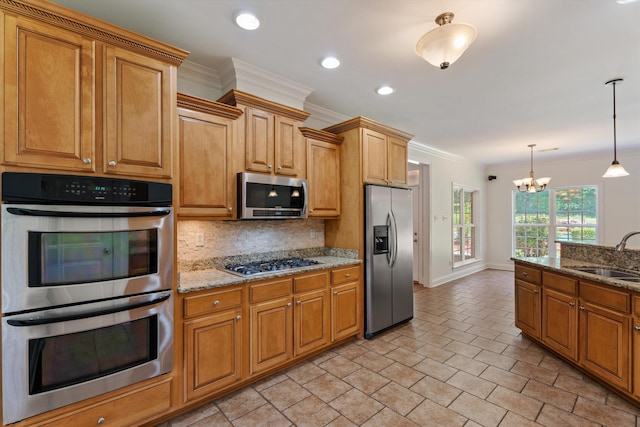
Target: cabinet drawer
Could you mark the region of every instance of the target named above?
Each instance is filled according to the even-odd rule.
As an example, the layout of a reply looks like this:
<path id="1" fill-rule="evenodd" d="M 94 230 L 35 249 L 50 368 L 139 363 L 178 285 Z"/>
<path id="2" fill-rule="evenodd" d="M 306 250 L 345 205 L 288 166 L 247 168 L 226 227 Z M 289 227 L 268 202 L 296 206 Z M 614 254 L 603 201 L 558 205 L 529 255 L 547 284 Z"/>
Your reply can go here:
<path id="1" fill-rule="evenodd" d="M 202 295 L 186 297 L 184 300 L 184 318 L 189 318 L 200 315 L 240 306 L 242 302 L 242 292 L 240 288 L 208 293 Z"/>
<path id="2" fill-rule="evenodd" d="M 628 292 L 620 291 L 595 284 L 590 282 L 580 281 L 579 290 L 579 294 L 582 299 L 586 300 L 598 305 L 627 313 L 630 313 L 631 309 L 631 296 Z"/>
<path id="3" fill-rule="evenodd" d="M 542 282 L 544 287 L 553 289 L 572 295 L 577 295 L 578 284 L 578 280 L 564 276 L 559 275 L 551 273 L 544 271 L 546 272 L 542 272 Z"/>
<path id="4" fill-rule="evenodd" d="M 259 284 L 251 285 L 249 288 L 249 300 L 251 303 L 261 301 L 282 297 L 290 295 L 292 290 L 292 278 L 278 280 Z"/>
<path id="5" fill-rule="evenodd" d="M 358 280 L 360 276 L 360 265 L 351 267 L 336 269 L 331 272 L 331 283 L 334 285 Z"/>
<path id="6" fill-rule="evenodd" d="M 640 317 L 640 297 L 636 296 L 633 296 L 633 314 L 636 316 Z"/>
<path id="7" fill-rule="evenodd" d="M 327 286 L 328 282 L 328 274 L 327 270 L 322 272 L 316 273 L 294 278 L 294 292 L 297 293 L 309 291 L 314 290 L 323 289 Z"/>
<path id="8" fill-rule="evenodd" d="M 537 284 L 537 285 L 541 284 L 541 271 L 535 268 L 531 267 L 524 266 L 516 263 L 515 268 L 515 278 L 523 280 L 533 284 Z"/>
<path id="9" fill-rule="evenodd" d="M 157 415 L 170 409 L 171 403 L 171 378 L 163 382 L 147 387 L 98 404 L 77 412 L 70 413 L 67 417 L 42 425 L 47 427 L 89 426 L 95 425 L 118 426 L 133 426 L 143 424 Z"/>

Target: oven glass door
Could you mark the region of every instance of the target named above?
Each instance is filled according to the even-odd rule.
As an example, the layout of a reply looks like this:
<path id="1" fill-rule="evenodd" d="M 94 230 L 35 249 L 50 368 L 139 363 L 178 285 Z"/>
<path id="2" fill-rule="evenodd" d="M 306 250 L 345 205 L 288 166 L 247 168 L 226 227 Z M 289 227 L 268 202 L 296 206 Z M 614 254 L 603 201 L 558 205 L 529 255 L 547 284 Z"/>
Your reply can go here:
<path id="1" fill-rule="evenodd" d="M 2 317 L 2 350 L 3 420 L 6 424 L 95 396 L 169 372 L 173 364 L 173 303 L 172 290 L 156 293 L 9 316 Z"/>
<path id="2" fill-rule="evenodd" d="M 85 283 L 128 278 L 157 273 L 158 247 L 157 241 L 158 237 L 157 229 L 96 232 L 75 232 L 71 231 L 51 232 L 28 231 L 28 251 L 29 287 L 54 286 Z"/>

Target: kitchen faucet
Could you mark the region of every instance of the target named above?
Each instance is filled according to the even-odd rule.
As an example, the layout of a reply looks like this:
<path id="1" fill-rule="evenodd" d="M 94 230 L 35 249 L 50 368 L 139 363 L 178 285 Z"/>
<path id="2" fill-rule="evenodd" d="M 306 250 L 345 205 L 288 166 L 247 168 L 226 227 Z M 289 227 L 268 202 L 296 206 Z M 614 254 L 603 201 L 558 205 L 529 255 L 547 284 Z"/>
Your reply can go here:
<path id="1" fill-rule="evenodd" d="M 615 250 L 618 251 L 623 251 L 625 248 L 627 240 L 632 236 L 636 234 L 640 234 L 640 231 L 634 231 L 626 234 L 619 243 L 615 246 Z"/>

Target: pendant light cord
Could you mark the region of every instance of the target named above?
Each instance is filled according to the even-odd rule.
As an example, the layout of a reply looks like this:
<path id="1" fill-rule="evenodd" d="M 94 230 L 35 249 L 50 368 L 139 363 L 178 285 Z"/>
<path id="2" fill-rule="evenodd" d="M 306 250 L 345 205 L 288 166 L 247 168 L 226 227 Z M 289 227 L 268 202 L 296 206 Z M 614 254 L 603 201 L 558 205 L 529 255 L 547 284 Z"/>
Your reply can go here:
<path id="1" fill-rule="evenodd" d="M 619 163 L 617 162 L 616 131 L 616 94 L 615 90 L 616 82 L 614 81 L 612 82 L 613 88 L 613 124 L 614 146 L 614 163 Z"/>

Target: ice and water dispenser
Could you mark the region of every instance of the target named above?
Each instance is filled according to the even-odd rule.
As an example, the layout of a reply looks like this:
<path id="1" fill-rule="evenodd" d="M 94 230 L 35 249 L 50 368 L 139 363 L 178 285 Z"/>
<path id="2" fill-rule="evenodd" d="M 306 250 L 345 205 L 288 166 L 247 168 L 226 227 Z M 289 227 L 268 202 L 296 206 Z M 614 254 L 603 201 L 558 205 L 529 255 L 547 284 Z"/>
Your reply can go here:
<path id="1" fill-rule="evenodd" d="M 379 254 L 385 254 L 389 253 L 389 243 L 388 235 L 389 227 L 386 225 L 381 225 L 377 226 L 374 226 L 374 255 Z"/>

